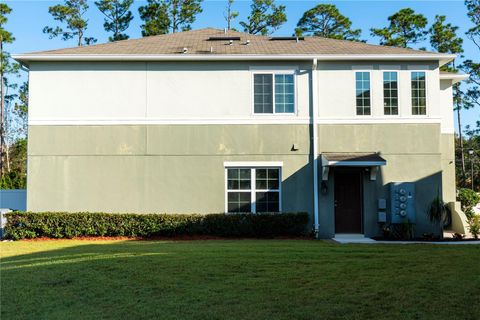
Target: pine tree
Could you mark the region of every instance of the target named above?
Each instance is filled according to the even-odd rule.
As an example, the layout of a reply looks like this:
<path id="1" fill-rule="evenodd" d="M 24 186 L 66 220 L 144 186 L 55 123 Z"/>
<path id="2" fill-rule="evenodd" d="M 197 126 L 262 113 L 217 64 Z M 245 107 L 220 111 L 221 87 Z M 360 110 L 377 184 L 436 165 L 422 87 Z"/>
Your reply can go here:
<path id="1" fill-rule="evenodd" d="M 267 35 L 272 33 L 276 30 L 283 24 L 287 21 L 285 10 L 285 6 L 282 5 L 278 6 L 275 4 L 274 0 L 253 0 L 251 6 L 251 10 L 250 14 L 247 18 L 247 21 L 240 22 L 240 25 L 244 28 L 244 32 L 252 34 L 256 34 Z"/>
<path id="2" fill-rule="evenodd" d="M 442 15 L 436 15 L 433 23 L 429 30 L 430 38 L 430 43 L 433 49 L 441 53 L 458 54 L 463 53 L 463 39 L 457 36 L 458 27 L 446 22 L 446 17 Z M 460 84 L 456 83 L 453 88 L 454 102 L 454 110 L 457 114 L 458 129 L 459 137 L 458 142 L 461 152 L 461 177 L 465 178 L 465 162 L 462 130 L 461 111 L 464 107 L 463 104 L 463 93 L 460 88 Z M 446 66 L 442 66 L 442 70 L 456 72 L 458 71 L 455 61 Z"/>
<path id="3" fill-rule="evenodd" d="M 480 107 L 480 60 L 475 61 L 470 59 L 463 62 L 461 67 L 466 73 L 470 75 L 468 82 L 470 86 L 466 92 L 465 102 L 468 107 Z M 478 50 L 478 54 L 474 56 L 477 58 L 480 56 L 480 0 L 466 0 L 465 2 L 468 12 L 467 14 L 474 26 L 467 31 L 466 35 L 474 44 Z"/>
<path id="4" fill-rule="evenodd" d="M 428 32 L 426 29 L 428 22 L 427 18 L 421 14 L 416 14 L 414 10 L 410 8 L 405 8 L 388 17 L 389 22 L 390 22 L 388 27 L 380 28 L 371 28 L 371 35 L 374 36 L 380 37 L 380 44 L 382 45 L 402 47 L 406 48 L 412 44 L 416 44 L 424 40 Z"/>
<path id="5" fill-rule="evenodd" d="M 11 62 L 9 53 L 4 50 L 4 45 L 12 43 L 15 39 L 12 33 L 6 30 L 4 27 L 8 20 L 7 15 L 11 13 L 12 9 L 5 4 L 1 3 L 0 6 L 0 177 L 3 177 L 5 170 L 5 165 L 8 165 L 8 161 L 5 161 L 5 157 L 8 153 L 6 142 L 6 104 L 10 101 L 12 96 L 7 93 L 8 89 L 13 88 L 8 82 L 7 75 L 16 74 L 19 68 L 18 64 Z"/>
<path id="6" fill-rule="evenodd" d="M 104 14 L 104 28 L 107 32 L 111 32 L 114 34 L 109 37 L 109 41 L 115 41 L 128 39 L 130 37 L 123 32 L 128 29 L 129 25 L 133 18 L 133 13 L 129 10 L 134 0 L 101 0 L 94 3 L 100 11 Z"/>
<path id="7" fill-rule="evenodd" d="M 141 26 L 143 37 L 161 34 L 174 33 L 178 31 L 184 31 L 191 30 L 191 25 L 196 19 L 197 14 L 202 12 L 201 4 L 202 0 L 148 0 L 146 5 L 139 8 L 140 19 L 145 23 Z"/>
<path id="8" fill-rule="evenodd" d="M 232 25 L 233 20 L 238 17 L 239 14 L 238 11 L 234 11 L 232 8 L 234 0 L 227 0 L 227 6 L 226 11 L 224 14 L 225 19 L 227 22 L 227 30 L 231 30 L 232 28 L 231 23 Z"/>
<path id="9" fill-rule="evenodd" d="M 352 22 L 346 17 L 341 14 L 336 6 L 332 4 L 320 4 L 315 7 L 305 12 L 297 24 L 297 27 L 295 31 L 296 35 L 310 35 L 336 39 L 349 40 L 359 40 L 361 33 L 361 29 L 351 29 Z"/>
<path id="10" fill-rule="evenodd" d="M 84 18 L 85 14 L 89 7 L 86 0 L 65 0 L 63 5 L 57 5 L 49 7 L 49 12 L 55 20 L 65 25 L 64 29 L 60 26 L 52 27 L 46 26 L 43 30 L 44 33 L 49 34 L 50 39 L 56 37 L 61 36 L 64 41 L 76 38 L 78 46 L 89 45 L 94 43 L 98 40 L 92 37 L 85 37 L 85 32 L 88 25 L 88 20 Z"/>

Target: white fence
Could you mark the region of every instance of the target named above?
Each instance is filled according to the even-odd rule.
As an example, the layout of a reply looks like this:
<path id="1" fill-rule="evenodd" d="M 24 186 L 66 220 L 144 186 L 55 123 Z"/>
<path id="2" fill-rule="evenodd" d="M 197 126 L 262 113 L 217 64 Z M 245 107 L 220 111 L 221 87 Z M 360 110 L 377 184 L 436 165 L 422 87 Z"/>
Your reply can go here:
<path id="1" fill-rule="evenodd" d="M 26 189 L 16 189 L 14 190 L 0 190 L 0 209 L 9 209 L 13 210 L 26 211 Z"/>

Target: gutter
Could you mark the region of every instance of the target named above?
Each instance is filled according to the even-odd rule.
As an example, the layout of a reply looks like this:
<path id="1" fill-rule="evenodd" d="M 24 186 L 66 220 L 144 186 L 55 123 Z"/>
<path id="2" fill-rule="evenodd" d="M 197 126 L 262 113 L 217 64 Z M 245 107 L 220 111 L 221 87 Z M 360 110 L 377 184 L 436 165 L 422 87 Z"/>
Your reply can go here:
<path id="1" fill-rule="evenodd" d="M 318 182 L 318 83 L 317 64 L 317 60 L 315 57 L 312 62 L 312 124 L 313 128 L 312 132 L 313 154 L 313 181 L 314 203 L 314 230 L 315 238 L 318 238 L 319 232 L 319 215 Z"/>
<path id="2" fill-rule="evenodd" d="M 263 61 L 268 60 L 273 61 L 284 60 L 282 61 L 295 60 L 310 60 L 315 59 L 319 61 L 349 61 L 353 60 L 374 61 L 439 61 L 441 66 L 455 59 L 457 55 L 447 54 L 333 54 L 317 55 L 313 54 L 305 55 L 284 55 L 280 54 L 270 55 L 252 55 L 234 54 L 226 55 L 204 54 L 206 55 L 182 53 L 161 55 L 157 54 L 38 54 L 32 53 L 30 54 L 15 54 L 11 56 L 16 60 L 25 63 L 39 61 L 256 61 Z"/>

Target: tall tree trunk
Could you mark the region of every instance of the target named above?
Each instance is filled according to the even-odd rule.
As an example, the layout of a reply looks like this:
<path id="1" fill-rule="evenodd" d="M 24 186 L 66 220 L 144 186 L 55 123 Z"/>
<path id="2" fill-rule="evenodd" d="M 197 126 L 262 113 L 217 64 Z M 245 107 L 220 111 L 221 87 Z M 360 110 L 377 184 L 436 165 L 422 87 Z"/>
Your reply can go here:
<path id="1" fill-rule="evenodd" d="M 177 12 L 178 6 L 177 8 L 178 3 L 176 1 L 172 1 L 172 33 L 176 33 L 177 29 L 177 18 L 178 10 Z"/>
<path id="2" fill-rule="evenodd" d="M 3 49 L 3 39 L 0 35 L 0 92 L 0 177 L 3 177 L 4 171 L 4 164 L 3 160 L 4 148 L 4 82 Z"/>
<path id="3" fill-rule="evenodd" d="M 79 28 L 78 37 L 78 46 L 82 46 L 83 31 L 80 29 Z"/>
<path id="4" fill-rule="evenodd" d="M 462 173 L 462 177 L 465 178 L 465 161 L 464 152 L 463 139 L 462 130 L 461 119 L 460 108 L 461 107 L 457 106 L 457 116 L 459 135 L 459 144 L 461 152 L 461 163 Z"/>

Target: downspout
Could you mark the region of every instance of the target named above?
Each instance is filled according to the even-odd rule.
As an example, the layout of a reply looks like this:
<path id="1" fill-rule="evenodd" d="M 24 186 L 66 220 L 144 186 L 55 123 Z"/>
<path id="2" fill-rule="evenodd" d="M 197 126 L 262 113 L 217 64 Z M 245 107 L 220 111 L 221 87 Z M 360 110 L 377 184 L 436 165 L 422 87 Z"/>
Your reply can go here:
<path id="1" fill-rule="evenodd" d="M 315 57 L 312 64 L 312 124 L 313 128 L 312 132 L 313 136 L 312 138 L 313 148 L 313 181 L 314 203 L 314 230 L 315 238 L 318 238 L 319 232 L 319 211 L 318 205 L 319 201 L 318 196 L 318 118 L 318 91 L 317 68 L 317 60 Z"/>

